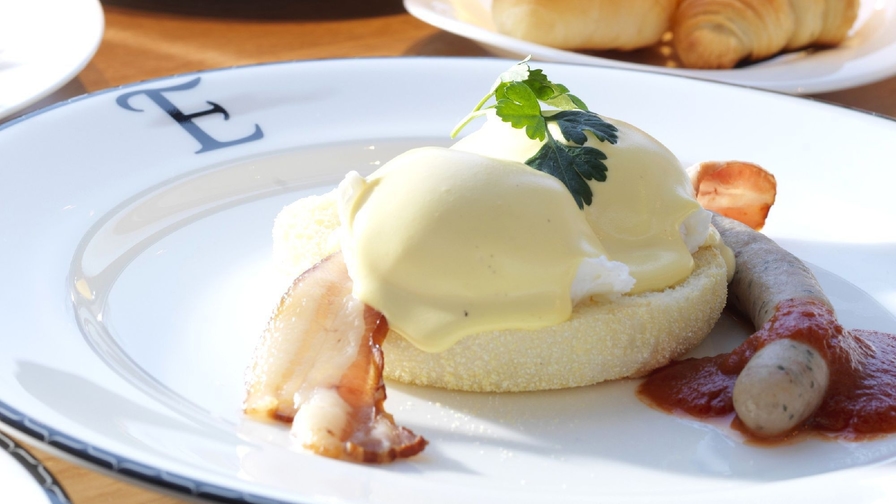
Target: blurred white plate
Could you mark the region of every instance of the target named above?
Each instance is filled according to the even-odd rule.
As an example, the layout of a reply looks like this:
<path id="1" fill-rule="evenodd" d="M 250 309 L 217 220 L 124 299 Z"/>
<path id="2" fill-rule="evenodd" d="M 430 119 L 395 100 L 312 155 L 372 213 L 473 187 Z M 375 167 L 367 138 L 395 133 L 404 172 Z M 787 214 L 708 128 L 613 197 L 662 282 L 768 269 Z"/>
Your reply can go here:
<path id="1" fill-rule="evenodd" d="M 104 16 L 99 0 L 0 0 L 0 119 L 12 115 L 53 92 L 72 79 L 90 60 L 100 44 L 104 27 Z"/>
<path id="2" fill-rule="evenodd" d="M 859 86 L 896 75 L 896 0 L 861 0 L 859 16 L 847 40 L 837 48 L 789 53 L 745 67 L 728 70 L 700 70 L 669 67 L 670 58 L 664 55 L 674 51 L 669 44 L 631 53 L 609 52 L 587 54 L 582 52 L 567 51 L 525 41 L 497 33 L 491 18 L 491 0 L 404 0 L 404 4 L 409 13 L 429 24 L 477 42 L 498 55 L 519 58 L 530 55 L 539 60 L 647 70 L 743 85 L 793 94 L 812 94 Z"/>
<path id="3" fill-rule="evenodd" d="M 47 469 L 31 453 L 4 434 L 0 432 L 0 502 L 5 502 L 19 504 L 70 504 L 68 497 Z"/>
<path id="4" fill-rule="evenodd" d="M 857 444 L 813 440 L 772 449 L 743 445 L 722 428 L 658 413 L 636 400 L 633 381 L 533 394 L 469 394 L 389 384 L 388 411 L 432 442 L 421 456 L 384 467 L 371 467 L 315 457 L 290 446 L 286 429 L 246 420 L 240 412 L 243 373 L 255 342 L 284 287 L 270 269 L 271 222 L 282 207 L 300 196 L 329 189 L 350 169 L 368 172 L 410 146 L 448 143 L 447 134 L 512 62 L 487 58 L 393 58 L 280 63 L 176 76 L 94 93 L 0 125 L 3 182 L 0 186 L 0 317 L 0 426 L 123 476 L 177 492 L 229 502 L 375 503 L 566 502 L 600 501 L 775 502 L 790 499 L 866 503 L 896 501 L 896 436 Z M 548 76 L 568 86 L 596 111 L 630 121 L 659 138 L 687 163 L 707 159 L 741 158 L 761 163 L 776 174 L 781 190 L 766 231 L 788 249 L 814 264 L 845 325 L 896 332 L 896 229 L 895 172 L 896 122 L 794 97 L 672 76 L 586 66 L 544 64 Z M 728 348 L 747 332 L 725 316 L 699 352 Z"/>

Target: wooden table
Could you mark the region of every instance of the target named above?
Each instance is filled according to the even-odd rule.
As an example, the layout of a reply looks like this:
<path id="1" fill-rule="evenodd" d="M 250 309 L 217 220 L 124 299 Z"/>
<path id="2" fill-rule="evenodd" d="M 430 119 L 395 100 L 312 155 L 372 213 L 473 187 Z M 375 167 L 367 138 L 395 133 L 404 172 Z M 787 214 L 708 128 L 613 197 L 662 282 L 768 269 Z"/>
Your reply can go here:
<path id="1" fill-rule="evenodd" d="M 77 77 L 58 91 L 28 110 L 33 110 L 77 95 L 140 80 L 205 69 L 272 61 L 370 56 L 432 55 L 445 56 L 486 56 L 487 52 L 474 43 L 431 27 L 407 14 L 400 0 L 104 0 L 106 27 L 101 46 L 93 59 Z M 56 476 L 75 504 L 92 503 L 174 503 L 180 500 L 122 482 L 34 449 L 35 453 Z M 815 96 L 820 99 L 885 115 L 896 117 L 896 77 L 872 85 Z"/>

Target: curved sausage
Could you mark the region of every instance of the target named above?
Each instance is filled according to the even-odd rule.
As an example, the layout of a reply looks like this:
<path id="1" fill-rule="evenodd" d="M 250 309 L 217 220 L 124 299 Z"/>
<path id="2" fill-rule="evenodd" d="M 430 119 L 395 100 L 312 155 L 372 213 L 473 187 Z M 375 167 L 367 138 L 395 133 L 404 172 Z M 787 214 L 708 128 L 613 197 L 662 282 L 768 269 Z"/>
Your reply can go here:
<path id="1" fill-rule="evenodd" d="M 754 354 L 739 375 L 735 384 L 732 397 L 736 413 L 745 426 L 754 434 L 761 437 L 780 436 L 796 428 L 816 410 L 823 400 L 829 381 L 829 366 L 817 350 L 803 343 L 785 338 L 770 343 Z M 726 217 L 714 214 L 713 221 L 725 244 L 734 251 L 736 262 L 735 274 L 729 286 L 729 303 L 749 317 L 757 329 L 763 328 L 775 313 L 780 302 L 792 300 L 821 303 L 834 311 L 811 271 L 797 258 L 783 249 L 770 239 L 747 226 Z"/>
<path id="2" fill-rule="evenodd" d="M 768 237 L 735 220 L 714 213 L 712 221 L 727 246 L 733 250 L 736 262 L 735 274 L 729 285 L 729 303 L 749 317 L 757 329 L 763 327 L 773 315 L 778 304 L 782 301 L 793 299 L 810 299 L 818 301 L 833 310 L 831 303 L 824 294 L 814 275 L 804 263 L 778 245 Z"/>

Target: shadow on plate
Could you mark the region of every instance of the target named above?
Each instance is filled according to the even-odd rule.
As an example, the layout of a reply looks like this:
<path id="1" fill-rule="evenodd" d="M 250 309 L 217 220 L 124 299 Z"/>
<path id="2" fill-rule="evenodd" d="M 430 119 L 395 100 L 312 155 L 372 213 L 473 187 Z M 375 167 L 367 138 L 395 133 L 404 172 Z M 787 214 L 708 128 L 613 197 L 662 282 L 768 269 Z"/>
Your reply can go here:
<path id="1" fill-rule="evenodd" d="M 411 45 L 404 51 L 404 55 L 409 56 L 473 56 L 494 57 L 493 53 L 488 51 L 480 45 L 473 41 L 444 31 L 439 31 L 429 36 L 421 38 Z"/>
<path id="2" fill-rule="evenodd" d="M 406 426 L 427 437 L 434 447 L 464 444 L 473 445 L 497 458 L 545 460 L 561 459 L 575 466 L 599 466 L 603 463 L 620 464 L 687 476 L 767 482 L 793 480 L 892 460 L 896 453 L 896 436 L 888 436 L 875 440 L 851 443 L 811 435 L 774 447 L 751 445 L 729 427 L 730 417 L 706 422 L 666 414 L 652 409 L 639 401 L 635 391 L 639 380 L 623 380 L 572 389 L 508 394 L 481 394 L 389 383 L 389 390 L 400 404 L 411 398 L 433 405 L 438 413 L 429 412 L 425 423 L 403 422 Z M 892 332 L 896 326 L 896 317 L 870 295 L 834 273 L 815 266 L 813 270 L 838 311 L 839 320 L 848 328 L 871 328 Z M 712 355 L 732 349 L 753 330 L 750 326 L 726 312 L 703 344 L 688 356 Z M 893 245 L 862 247 L 865 255 L 891 256 L 895 250 Z M 855 252 L 853 244 L 841 249 L 846 256 Z M 410 416 L 395 410 L 398 419 Z"/>

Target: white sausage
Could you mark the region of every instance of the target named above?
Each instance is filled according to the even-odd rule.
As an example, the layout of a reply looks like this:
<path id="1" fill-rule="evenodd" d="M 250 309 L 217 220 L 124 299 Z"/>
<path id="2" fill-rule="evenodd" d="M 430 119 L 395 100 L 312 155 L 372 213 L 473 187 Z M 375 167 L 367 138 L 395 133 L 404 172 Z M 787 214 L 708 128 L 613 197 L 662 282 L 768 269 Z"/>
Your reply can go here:
<path id="1" fill-rule="evenodd" d="M 734 387 L 733 400 L 736 413 L 746 427 L 754 434 L 761 437 L 779 436 L 796 427 L 809 417 L 823 400 L 829 380 L 828 365 L 815 349 L 789 339 L 782 339 L 768 345 L 756 353 L 741 372 Z M 729 285 L 729 303 L 749 316 L 757 330 L 763 327 L 777 311 L 780 302 L 793 299 L 803 299 L 831 306 L 812 272 L 798 259 L 767 237 L 736 221 L 714 214 L 713 222 L 724 242 L 735 253 L 736 269 L 734 277 Z"/>
<path id="2" fill-rule="evenodd" d="M 734 386 L 733 395 L 734 408 L 743 424 L 754 434 L 761 437 L 773 437 L 782 435 L 795 428 L 812 415 L 821 403 L 829 381 L 829 366 L 814 348 L 791 339 L 781 339 L 768 344 L 756 353 L 741 372 Z"/>

